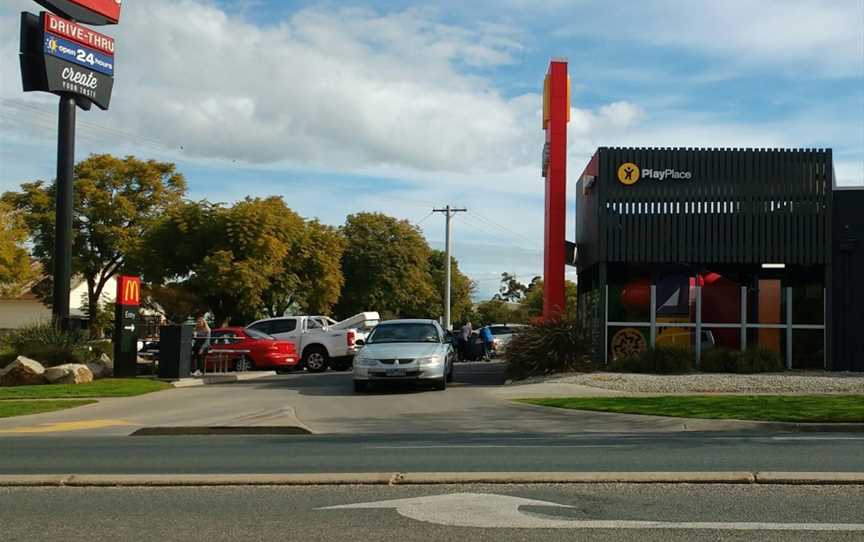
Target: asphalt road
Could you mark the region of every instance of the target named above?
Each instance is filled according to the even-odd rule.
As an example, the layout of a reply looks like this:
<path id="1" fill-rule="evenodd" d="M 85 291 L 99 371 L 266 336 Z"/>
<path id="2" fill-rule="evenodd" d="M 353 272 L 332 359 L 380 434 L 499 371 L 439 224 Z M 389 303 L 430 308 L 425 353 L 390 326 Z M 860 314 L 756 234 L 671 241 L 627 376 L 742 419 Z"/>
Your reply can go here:
<path id="1" fill-rule="evenodd" d="M 593 485 L 462 486 L 362 487 L 108 488 L 22 489 L 0 488 L 0 531 L 8 541 L 175 541 L 297 540 L 310 541 L 354 540 L 373 541 L 486 540 L 491 541 L 558 540 L 673 541 L 708 540 L 733 541 L 858 541 L 864 533 L 864 490 L 861 486 Z M 408 499 L 398 504 L 385 501 Z"/>
<path id="2" fill-rule="evenodd" d="M 864 436 L 860 434 L 736 434 L 696 433 L 619 435 L 523 433 L 502 435 L 438 434 L 357 434 L 349 435 L 134 437 L 26 437 L 0 440 L 0 474 L 153 474 L 371 472 L 527 472 L 600 471 L 604 472 L 671 471 L 684 472 L 711 471 L 860 472 L 864 466 Z"/>

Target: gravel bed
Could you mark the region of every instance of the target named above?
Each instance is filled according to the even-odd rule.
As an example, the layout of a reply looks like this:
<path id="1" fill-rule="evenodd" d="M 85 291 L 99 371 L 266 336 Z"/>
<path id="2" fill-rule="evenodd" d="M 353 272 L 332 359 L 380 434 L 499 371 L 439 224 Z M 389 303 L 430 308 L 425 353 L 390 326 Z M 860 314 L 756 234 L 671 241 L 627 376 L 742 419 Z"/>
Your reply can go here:
<path id="1" fill-rule="evenodd" d="M 587 374 L 559 375 L 542 380 L 546 382 L 569 383 L 605 389 L 641 393 L 843 393 L 864 394 L 864 374 L 857 373 L 792 373 L 747 375 L 729 374 L 656 375 L 611 373 L 591 373 Z"/>

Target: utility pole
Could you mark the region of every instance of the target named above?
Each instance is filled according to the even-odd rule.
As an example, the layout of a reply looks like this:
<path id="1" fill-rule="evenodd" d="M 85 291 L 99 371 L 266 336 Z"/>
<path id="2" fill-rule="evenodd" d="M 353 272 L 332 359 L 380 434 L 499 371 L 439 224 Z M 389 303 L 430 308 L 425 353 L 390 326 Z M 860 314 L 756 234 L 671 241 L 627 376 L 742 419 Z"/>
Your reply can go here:
<path id="1" fill-rule="evenodd" d="M 74 181 L 75 130 L 76 118 L 76 101 L 73 95 L 60 95 L 57 165 L 56 198 L 55 220 L 56 228 L 54 254 L 53 312 L 55 324 L 67 330 L 70 314 L 70 294 Z"/>
<path id="2" fill-rule="evenodd" d="M 445 213 L 445 283 L 444 306 L 444 326 L 445 330 L 451 330 L 451 233 L 451 220 L 458 212 L 467 212 L 467 208 L 452 208 L 448 205 L 442 209 L 433 209 L 433 213 Z"/>

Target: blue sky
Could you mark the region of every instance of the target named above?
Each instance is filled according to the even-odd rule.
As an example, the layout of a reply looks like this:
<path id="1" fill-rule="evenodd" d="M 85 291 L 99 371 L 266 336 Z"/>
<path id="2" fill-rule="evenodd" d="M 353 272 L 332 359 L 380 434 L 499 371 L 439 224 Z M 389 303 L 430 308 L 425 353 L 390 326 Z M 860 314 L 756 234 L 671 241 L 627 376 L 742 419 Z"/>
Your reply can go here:
<path id="1" fill-rule="evenodd" d="M 442 245 L 443 217 L 428 215 L 432 207 L 449 203 L 470 209 L 456 220 L 456 256 L 486 297 L 493 292 L 500 272 L 515 272 L 527 281 L 542 269 L 543 186 L 538 167 L 543 137 L 539 124 L 541 82 L 550 57 L 567 57 L 573 86 L 572 119 L 569 129 L 569 177 L 574 181 L 597 145 L 784 147 L 832 147 L 839 180 L 845 184 L 864 184 L 864 0 L 773 0 L 751 1 L 645 0 L 638 2 L 587 0 L 485 0 L 427 3 L 400 1 L 370 2 L 154 0 L 126 0 L 121 25 L 106 31 L 117 38 L 117 82 L 111 110 L 79 114 L 78 158 L 97 151 L 174 161 L 187 176 L 191 197 L 230 202 L 248 195 L 281 195 L 301 214 L 339 225 L 347 214 L 365 210 L 383 211 L 419 224 L 434 247 Z M 24 180 L 53 177 L 57 99 L 21 92 L 17 56 L 18 12 L 39 9 L 29 0 L 7 0 L 0 11 L 0 190 L 13 189 Z"/>

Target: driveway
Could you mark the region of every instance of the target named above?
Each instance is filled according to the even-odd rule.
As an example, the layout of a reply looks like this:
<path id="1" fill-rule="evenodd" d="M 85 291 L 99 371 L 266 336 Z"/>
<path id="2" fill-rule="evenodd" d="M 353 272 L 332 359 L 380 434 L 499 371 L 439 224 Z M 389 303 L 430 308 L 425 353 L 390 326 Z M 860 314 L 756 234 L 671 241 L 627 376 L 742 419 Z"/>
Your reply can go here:
<path id="1" fill-rule="evenodd" d="M 330 372 L 322 374 L 297 373 L 244 382 L 169 390 L 135 398 L 102 399 L 96 404 L 58 412 L 0 420 L 0 437 L 43 434 L 128 435 L 144 427 L 188 426 L 203 427 L 232 425 L 287 426 L 301 424 L 314 433 L 359 433 L 382 434 L 427 433 L 485 433 L 660 432 L 690 430 L 724 429 L 738 422 L 698 421 L 669 418 L 545 409 L 512 403 L 513 398 L 547 394 L 576 395 L 617 393 L 572 384 L 550 385 L 504 385 L 504 366 L 499 363 L 467 363 L 457 365 L 454 383 L 444 392 L 401 386 L 381 386 L 361 395 L 353 392 L 351 373 Z"/>

